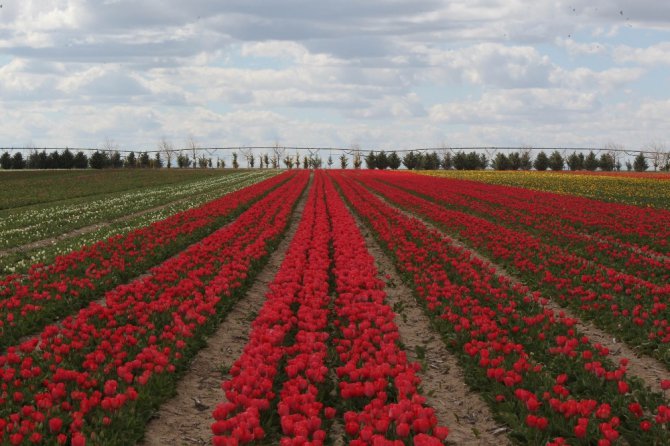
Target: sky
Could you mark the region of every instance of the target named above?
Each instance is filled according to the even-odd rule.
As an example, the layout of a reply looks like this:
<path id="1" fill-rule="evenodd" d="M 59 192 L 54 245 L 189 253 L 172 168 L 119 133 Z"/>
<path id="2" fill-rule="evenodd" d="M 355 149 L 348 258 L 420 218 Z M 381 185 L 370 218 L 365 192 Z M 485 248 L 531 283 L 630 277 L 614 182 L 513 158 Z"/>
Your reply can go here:
<path id="1" fill-rule="evenodd" d="M 612 143 L 630 149 L 670 142 L 670 2 L 655 0 L 614 1 L 610 0 L 410 0 L 346 0 L 327 2 L 308 0 L 0 0 L 0 147 L 99 147 L 111 141 L 120 148 L 156 148 L 163 137 L 179 149 L 192 138 L 200 146 L 270 145 L 377 148 L 500 146 L 569 147 L 601 147 Z"/>

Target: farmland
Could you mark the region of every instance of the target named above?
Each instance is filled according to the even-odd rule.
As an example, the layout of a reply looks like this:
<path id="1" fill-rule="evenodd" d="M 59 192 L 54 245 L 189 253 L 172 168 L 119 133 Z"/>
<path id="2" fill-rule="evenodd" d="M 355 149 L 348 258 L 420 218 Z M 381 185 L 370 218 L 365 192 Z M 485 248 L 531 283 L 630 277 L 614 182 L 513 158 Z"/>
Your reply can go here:
<path id="1" fill-rule="evenodd" d="M 661 445 L 670 443 L 670 309 L 670 213 L 665 179 L 656 177 L 526 174 L 459 172 L 435 175 L 367 170 L 259 170 L 228 173 L 160 175 L 103 179 L 89 172 L 40 174 L 31 182 L 29 171 L 8 180 L 39 188 L 53 183 L 49 194 L 8 197 L 0 214 L 3 252 L 0 263 L 0 444 L 147 445 L 172 444 L 266 444 L 439 445 L 444 444 Z M 90 175 L 78 186 L 67 196 L 62 191 L 74 175 Z"/>
<path id="2" fill-rule="evenodd" d="M 0 197 L 0 209 L 8 209 L 37 204 L 77 198 L 108 194 L 170 184 L 177 184 L 205 178 L 217 177 L 222 174 L 210 170 L 202 169 L 160 170 L 148 169 L 111 169 L 101 171 L 91 170 L 73 171 L 59 170 L 25 171 L 21 170 L 11 171 L 4 171 L 0 177 L 3 189 L 13 191 Z"/>
<path id="3" fill-rule="evenodd" d="M 543 172 L 515 171 L 432 171 L 428 174 L 450 178 L 477 181 L 510 186 L 514 186 L 551 192 L 577 195 L 598 200 L 610 201 L 641 206 L 649 206 L 670 209 L 670 174 L 649 172 L 642 173 L 618 172 L 557 172 L 547 171 Z"/>
<path id="4" fill-rule="evenodd" d="M 62 255 L 88 244 L 116 235 L 120 235 L 163 219 L 178 212 L 198 206 L 228 192 L 245 187 L 275 174 L 271 171 L 231 173 L 214 175 L 197 172 L 178 173 L 174 178 L 160 171 L 140 171 L 135 178 L 120 171 L 104 171 L 95 176 L 78 172 L 67 177 L 63 172 L 32 172 L 37 175 L 36 185 L 26 186 L 26 177 L 14 172 L 0 176 L 4 187 L 11 188 L 18 187 L 20 192 L 25 193 L 44 188 L 42 203 L 30 205 L 22 205 L 28 200 L 19 193 L 5 199 L 11 208 L 0 211 L 0 273 L 23 273 L 33 264 L 53 261 L 56 255 Z M 72 198 L 64 199 L 63 190 L 74 190 Z"/>

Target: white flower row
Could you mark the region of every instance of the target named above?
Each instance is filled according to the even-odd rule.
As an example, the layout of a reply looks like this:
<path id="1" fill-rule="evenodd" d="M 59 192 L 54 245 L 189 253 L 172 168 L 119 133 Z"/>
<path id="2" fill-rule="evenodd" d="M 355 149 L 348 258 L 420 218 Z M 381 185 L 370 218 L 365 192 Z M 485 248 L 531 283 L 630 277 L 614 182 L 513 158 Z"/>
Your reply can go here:
<path id="1" fill-rule="evenodd" d="M 31 250 L 26 253 L 0 257 L 0 274 L 24 273 L 31 265 L 38 263 L 51 263 L 56 256 L 66 254 L 72 251 L 118 234 L 123 234 L 161 220 L 182 211 L 196 207 L 219 197 L 236 191 L 275 175 L 275 171 L 262 171 L 260 172 L 248 172 L 232 175 L 237 181 L 213 182 L 206 180 L 202 180 L 206 188 L 196 188 L 192 197 L 171 204 L 161 209 L 153 211 L 71 238 L 60 240 L 54 240 L 50 246 Z"/>
<path id="2" fill-rule="evenodd" d="M 13 210 L 0 214 L 0 249 L 20 245 L 58 235 L 66 231 L 117 218 L 163 204 L 197 195 L 212 189 L 223 187 L 251 178 L 266 177 L 268 173 L 261 171 L 236 173 L 203 179 L 185 183 L 159 186 L 150 188 L 111 194 L 102 198 L 90 199 L 76 199 L 68 205 L 62 203 L 21 210 Z"/>

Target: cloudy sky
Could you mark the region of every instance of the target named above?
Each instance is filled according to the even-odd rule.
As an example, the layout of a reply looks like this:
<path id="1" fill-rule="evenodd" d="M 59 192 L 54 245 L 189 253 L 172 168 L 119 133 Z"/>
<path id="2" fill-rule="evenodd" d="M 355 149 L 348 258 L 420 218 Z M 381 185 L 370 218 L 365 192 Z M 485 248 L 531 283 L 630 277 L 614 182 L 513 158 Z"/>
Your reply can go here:
<path id="1" fill-rule="evenodd" d="M 100 147 L 108 138 L 123 148 L 156 147 L 162 136 L 182 147 L 190 134 L 202 146 L 255 145 L 338 146 L 393 147 L 498 145 L 571 146 L 600 146 L 612 142 L 634 149 L 651 142 L 667 143 L 670 131 L 670 2 L 655 0 L 346 0 L 327 2 L 308 0 L 0 0 L 0 146 Z"/>

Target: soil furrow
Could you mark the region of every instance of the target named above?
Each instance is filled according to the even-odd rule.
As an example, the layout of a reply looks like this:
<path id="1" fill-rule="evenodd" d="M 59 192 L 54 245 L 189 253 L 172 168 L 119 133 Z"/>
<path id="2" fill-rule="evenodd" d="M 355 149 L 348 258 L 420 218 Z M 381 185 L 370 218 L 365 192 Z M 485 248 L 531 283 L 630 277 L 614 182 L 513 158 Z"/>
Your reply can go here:
<path id="1" fill-rule="evenodd" d="M 185 247 L 180 251 L 176 253 L 155 265 L 150 266 L 144 271 L 126 281 L 125 284 L 129 284 L 133 282 L 140 281 L 153 275 L 152 271 L 153 269 L 178 257 L 187 251 L 202 243 L 209 235 L 206 235 L 202 238 L 197 240 Z M 106 306 L 106 293 L 109 291 L 105 291 L 102 295 L 96 299 L 88 301 L 84 306 L 72 313 L 56 317 L 49 325 L 55 325 L 61 328 L 63 320 L 70 316 L 76 317 L 79 311 L 94 304 L 97 304 L 101 306 Z M 20 345 L 25 342 L 39 337 L 42 330 L 40 330 L 36 333 L 34 333 L 23 336 L 15 345 Z M 239 216 L 227 222 L 224 225 L 212 231 L 212 234 L 217 231 L 221 230 L 235 223 L 235 222 Z M 4 350 L 0 349 L 1 354 Z M 22 277 L 28 277 L 26 274 Z"/>
<path id="2" fill-rule="evenodd" d="M 549 299 L 542 299 L 542 305 L 553 311 L 578 321 L 575 328 L 588 337 L 592 342 L 599 343 L 610 350 L 609 359 L 617 363 L 622 359 L 629 359 L 628 368 L 629 375 L 633 375 L 639 378 L 654 391 L 663 392 L 660 384 L 662 380 L 670 379 L 670 372 L 660 361 L 644 355 L 640 355 L 623 343 L 618 341 L 610 334 L 598 328 L 588 321 L 584 320 L 568 309 Z M 421 221 L 425 226 L 442 234 L 445 240 L 451 244 L 467 251 L 471 256 L 484 262 L 493 269 L 500 276 L 507 278 L 513 285 L 522 282 L 502 267 L 483 255 L 469 247 L 428 220 L 401 208 L 374 191 L 369 191 L 385 203 L 407 216 Z"/>
<path id="3" fill-rule="evenodd" d="M 178 383 L 175 397 L 163 404 L 147 426 L 144 438 L 139 444 L 145 446 L 162 446 L 168 444 L 175 446 L 211 444 L 212 435 L 211 426 L 214 421 L 211 413 L 218 404 L 225 401 L 225 395 L 221 387 L 222 382 L 229 377 L 227 372 L 242 352 L 248 341 L 251 325 L 263 304 L 270 284 L 280 267 L 290 243 L 299 225 L 312 179 L 293 212 L 286 234 L 270 257 L 268 262 L 257 276 L 244 298 L 237 302 L 216 331 L 207 341 L 207 345 L 196 355 L 187 372 Z"/>
<path id="4" fill-rule="evenodd" d="M 464 374 L 455 357 L 447 349 L 439 334 L 433 329 L 430 321 L 417 302 L 411 291 L 402 281 L 393 263 L 355 213 L 350 209 L 365 239 L 368 251 L 375 258 L 381 280 L 386 282 L 387 303 L 397 312 L 395 322 L 398 327 L 401 339 L 409 358 L 420 363 L 423 367 L 420 372 L 422 395 L 427 398 L 427 404 L 433 408 L 440 424 L 448 427 L 450 432 L 447 438 L 449 442 L 460 445 L 473 446 L 497 444 L 502 445 L 511 444 L 503 434 L 507 429 L 496 423 L 487 404 L 475 393 L 470 390 L 465 382 Z"/>

